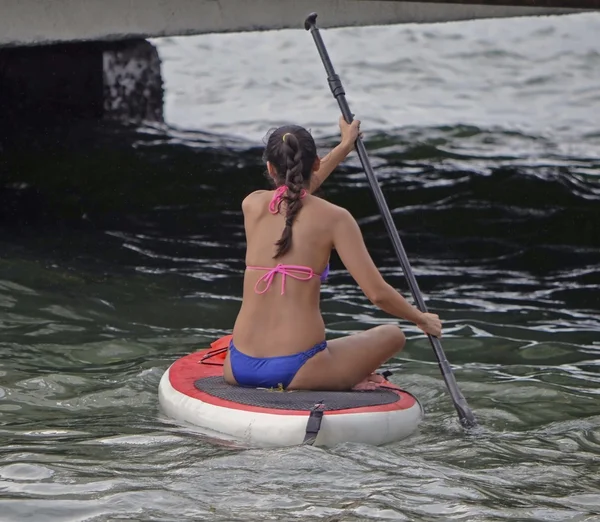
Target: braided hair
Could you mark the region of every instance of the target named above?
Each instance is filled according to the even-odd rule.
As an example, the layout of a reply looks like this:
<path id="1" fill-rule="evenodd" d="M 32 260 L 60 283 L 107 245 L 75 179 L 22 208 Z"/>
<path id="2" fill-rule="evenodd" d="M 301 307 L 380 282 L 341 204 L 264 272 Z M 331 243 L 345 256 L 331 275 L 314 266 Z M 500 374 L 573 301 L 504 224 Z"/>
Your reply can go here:
<path id="1" fill-rule="evenodd" d="M 294 125 L 288 125 L 276 129 L 269 137 L 265 151 L 264 159 L 273 165 L 277 173 L 275 183 L 277 187 L 286 185 L 287 189 L 281 200 L 286 203 L 285 226 L 280 239 L 276 243 L 277 251 L 273 258 L 279 258 L 290 250 L 292 243 L 292 225 L 303 204 L 301 198 L 303 189 L 309 186 L 314 162 L 317 157 L 317 152 L 314 140 L 310 133 L 302 127 Z"/>

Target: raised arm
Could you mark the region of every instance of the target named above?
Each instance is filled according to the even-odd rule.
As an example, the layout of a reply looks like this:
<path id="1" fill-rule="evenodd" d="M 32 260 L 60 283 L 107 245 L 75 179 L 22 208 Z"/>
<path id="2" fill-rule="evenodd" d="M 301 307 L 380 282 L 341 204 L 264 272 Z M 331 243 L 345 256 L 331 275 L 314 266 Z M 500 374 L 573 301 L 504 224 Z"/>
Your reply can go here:
<path id="1" fill-rule="evenodd" d="M 339 122 L 341 136 L 340 143 L 325 156 L 320 161 L 320 166 L 318 170 L 313 173 L 311 180 L 310 193 L 314 193 L 337 167 L 348 155 L 354 149 L 354 145 L 359 134 L 360 120 L 355 120 L 349 125 L 344 119 L 341 115 Z"/>
<path id="2" fill-rule="evenodd" d="M 439 337 L 441 336 L 441 323 L 437 314 L 424 313 L 406 301 L 404 297 L 383 279 L 366 248 L 363 237 L 357 222 L 347 210 L 340 208 L 333 224 L 333 240 L 334 246 L 343 263 L 366 296 L 374 305 L 393 316 L 413 322 L 426 333 Z"/>

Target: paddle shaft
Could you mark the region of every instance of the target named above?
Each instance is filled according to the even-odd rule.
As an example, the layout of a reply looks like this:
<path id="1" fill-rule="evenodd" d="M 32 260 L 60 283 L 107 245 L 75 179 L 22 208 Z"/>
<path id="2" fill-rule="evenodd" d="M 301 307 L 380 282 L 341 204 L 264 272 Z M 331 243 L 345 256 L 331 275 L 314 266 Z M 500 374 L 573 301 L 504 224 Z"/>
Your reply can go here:
<path id="1" fill-rule="evenodd" d="M 384 196 L 370 163 L 364 143 L 359 136 L 355 144 L 357 152 L 380 211 L 382 217 L 401 265 L 413 297 L 419 309 L 423 312 L 427 312 L 427 308 L 412 270 L 408 259 Z M 459 417 L 460 421 L 464 427 L 474 427 L 477 423 L 475 417 L 458 387 L 454 375 L 438 338 L 428 335 L 442 374 Z M 351 123 L 353 119 L 340 78 L 336 74 L 316 24 L 317 13 L 310 13 L 305 22 L 305 29 L 311 32 L 328 76 L 328 80 L 331 91 L 338 103 L 342 114 L 347 123 Z"/>

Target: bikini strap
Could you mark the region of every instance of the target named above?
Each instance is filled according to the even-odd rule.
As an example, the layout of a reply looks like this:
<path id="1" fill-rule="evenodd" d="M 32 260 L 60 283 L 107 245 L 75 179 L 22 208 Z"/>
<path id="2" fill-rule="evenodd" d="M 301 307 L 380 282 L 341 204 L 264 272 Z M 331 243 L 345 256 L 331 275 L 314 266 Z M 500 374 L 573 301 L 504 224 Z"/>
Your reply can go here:
<path id="1" fill-rule="evenodd" d="M 281 295 L 283 295 L 285 291 L 285 281 L 287 276 L 288 276 L 301 281 L 307 281 L 316 276 L 321 276 L 315 273 L 313 269 L 307 266 L 279 264 L 272 268 L 268 267 L 247 266 L 247 269 L 260 270 L 265 270 L 268 272 L 259 278 L 256 283 L 254 289 L 257 294 L 262 294 L 269 290 L 270 287 L 276 274 L 280 273 L 282 277 L 281 290 Z M 259 291 L 259 287 L 262 283 L 265 285 L 264 289 Z"/>
<path id="2" fill-rule="evenodd" d="M 272 198 L 269 205 L 269 210 L 271 214 L 277 214 L 278 212 L 284 195 L 288 189 L 284 184 L 276 189 Z M 306 196 L 307 192 L 304 188 L 301 191 L 300 197 L 303 198 Z"/>

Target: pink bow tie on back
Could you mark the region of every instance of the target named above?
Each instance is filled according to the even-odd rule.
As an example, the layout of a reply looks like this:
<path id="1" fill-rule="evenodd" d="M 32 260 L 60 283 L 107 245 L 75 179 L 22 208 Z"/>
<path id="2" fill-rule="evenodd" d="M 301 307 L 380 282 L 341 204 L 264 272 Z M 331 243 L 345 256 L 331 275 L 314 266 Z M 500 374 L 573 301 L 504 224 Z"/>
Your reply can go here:
<path id="1" fill-rule="evenodd" d="M 295 265 L 291 265 L 277 264 L 273 269 L 268 269 L 265 267 L 246 267 L 252 269 L 259 269 L 268 270 L 267 273 L 260 277 L 257 281 L 254 289 L 257 294 L 262 294 L 269 290 L 276 274 L 281 274 L 281 295 L 285 294 L 285 281 L 287 276 L 288 276 L 301 281 L 307 281 L 316 275 L 310 267 Z M 261 284 L 265 285 L 263 290 L 259 291 L 259 287 Z"/>

